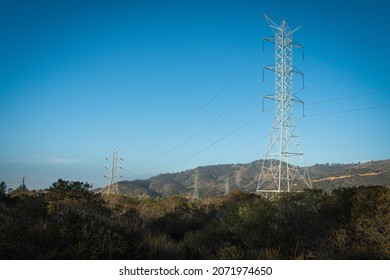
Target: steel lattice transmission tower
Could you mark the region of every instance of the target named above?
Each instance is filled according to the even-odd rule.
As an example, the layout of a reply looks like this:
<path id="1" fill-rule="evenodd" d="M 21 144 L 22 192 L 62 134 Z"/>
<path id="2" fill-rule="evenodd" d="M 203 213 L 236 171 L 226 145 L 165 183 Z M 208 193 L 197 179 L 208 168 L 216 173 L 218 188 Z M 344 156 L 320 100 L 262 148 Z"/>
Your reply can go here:
<path id="1" fill-rule="evenodd" d="M 265 18 L 274 33 L 274 37 L 265 37 L 263 42 L 268 41 L 275 45 L 275 64 L 272 66 L 266 66 L 263 68 L 275 72 L 275 90 L 274 95 L 263 96 L 263 108 L 264 106 L 264 99 L 269 99 L 274 101 L 275 105 L 275 112 L 274 119 L 267 149 L 264 158 L 256 192 L 263 195 L 268 198 L 278 193 L 284 192 L 297 191 L 307 187 L 311 188 L 311 181 L 307 169 L 299 167 L 303 162 L 303 152 L 300 145 L 293 113 L 293 106 L 296 102 L 303 106 L 303 102 L 293 94 L 293 74 L 301 75 L 303 80 L 303 74 L 293 66 L 293 48 L 301 48 L 303 51 L 303 46 L 293 39 L 293 33 L 297 31 L 301 26 L 291 30 L 286 21 L 282 20 L 280 25 L 265 15 Z"/>
<path id="2" fill-rule="evenodd" d="M 111 160 L 112 162 L 112 164 L 110 170 L 111 171 L 110 182 L 108 186 L 106 194 L 118 194 L 119 192 L 117 180 L 118 174 L 118 161 L 119 159 L 122 160 L 119 156 L 119 149 L 114 149 Z M 106 158 L 106 160 L 110 160 L 110 158 Z M 107 166 L 106 169 L 109 169 Z M 106 176 L 105 176 L 105 177 L 109 178 Z"/>
<path id="3" fill-rule="evenodd" d="M 230 192 L 230 187 L 229 180 L 230 179 L 226 178 L 225 183 L 225 190 L 224 195 L 228 195 Z"/>
<path id="4" fill-rule="evenodd" d="M 192 198 L 193 200 L 198 199 L 199 199 L 198 186 L 199 179 L 199 175 L 197 172 L 194 177 L 194 188 Z"/>

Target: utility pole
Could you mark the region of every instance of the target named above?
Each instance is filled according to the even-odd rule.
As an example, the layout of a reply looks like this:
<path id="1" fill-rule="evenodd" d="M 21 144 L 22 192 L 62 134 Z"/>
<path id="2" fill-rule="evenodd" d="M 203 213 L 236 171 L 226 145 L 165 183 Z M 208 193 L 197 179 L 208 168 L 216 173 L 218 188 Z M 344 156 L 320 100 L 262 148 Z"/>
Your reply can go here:
<path id="1" fill-rule="evenodd" d="M 275 74 L 275 86 L 274 95 L 263 96 L 263 111 L 264 109 L 264 99 L 273 100 L 275 104 L 274 123 L 273 121 L 272 129 L 262 165 L 256 192 L 268 198 L 282 192 L 298 191 L 306 187 L 312 188 L 308 170 L 298 166 L 303 163 L 303 152 L 300 145 L 293 113 L 293 104 L 298 103 L 304 105 L 303 101 L 294 95 L 293 90 L 293 75 L 297 74 L 301 76 L 303 82 L 303 73 L 293 66 L 293 48 L 304 48 L 292 36 L 301 26 L 291 29 L 285 20 L 281 20 L 280 25 L 270 18 L 265 16 L 266 20 L 274 33 L 274 37 L 265 37 L 263 42 L 268 41 L 275 45 L 275 64 L 271 66 L 265 66 L 264 69 L 273 71 Z"/>

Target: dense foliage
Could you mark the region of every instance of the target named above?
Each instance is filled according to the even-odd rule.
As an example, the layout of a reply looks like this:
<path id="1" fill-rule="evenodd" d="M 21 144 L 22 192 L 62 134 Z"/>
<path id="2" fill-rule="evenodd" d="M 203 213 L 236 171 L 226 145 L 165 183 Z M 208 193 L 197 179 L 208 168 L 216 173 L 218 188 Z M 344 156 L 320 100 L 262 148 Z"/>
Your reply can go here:
<path id="1" fill-rule="evenodd" d="M 182 197 L 170 197 L 162 199 L 143 199 L 117 195 L 105 197 L 92 193 L 88 184 L 60 180 L 44 191 L 28 191 L 0 192 L 0 258 L 5 259 L 390 259 L 390 188 L 375 186 L 338 189 L 329 194 L 319 190 L 309 190 L 299 193 L 285 195 L 271 201 L 250 193 L 236 192 L 227 196 L 205 200 L 190 201 Z"/>

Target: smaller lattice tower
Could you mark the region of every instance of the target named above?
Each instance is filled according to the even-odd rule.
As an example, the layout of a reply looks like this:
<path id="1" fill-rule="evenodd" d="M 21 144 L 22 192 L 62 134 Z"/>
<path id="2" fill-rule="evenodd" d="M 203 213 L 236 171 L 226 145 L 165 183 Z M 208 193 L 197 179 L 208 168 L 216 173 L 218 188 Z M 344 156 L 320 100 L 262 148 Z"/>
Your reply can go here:
<path id="1" fill-rule="evenodd" d="M 242 172 L 241 168 L 237 170 L 236 174 L 235 183 L 237 188 L 240 188 L 241 186 L 241 172 Z"/>
<path id="2" fill-rule="evenodd" d="M 194 176 L 194 188 L 192 198 L 193 200 L 198 199 L 199 199 L 198 185 L 199 181 L 199 174 L 197 171 Z"/>
<path id="3" fill-rule="evenodd" d="M 121 160 L 119 157 L 119 149 L 114 149 L 113 153 L 111 158 L 106 158 L 107 161 L 111 161 L 111 168 L 107 167 L 105 168 L 110 170 L 110 177 L 105 176 L 105 177 L 110 179 L 109 184 L 107 188 L 106 194 L 118 194 L 119 192 L 117 180 L 118 174 L 118 162 L 119 158 Z"/>
<path id="4" fill-rule="evenodd" d="M 228 195 L 230 192 L 230 187 L 229 180 L 230 179 L 226 178 L 225 185 L 225 193 L 223 194 Z"/>
<path id="5" fill-rule="evenodd" d="M 271 66 L 266 66 L 263 68 L 275 72 L 275 89 L 273 95 L 264 96 L 263 99 L 269 99 L 274 101 L 275 107 L 274 119 L 267 149 L 263 161 L 256 192 L 263 195 L 268 198 L 278 193 L 284 192 L 299 191 L 306 187 L 311 188 L 311 182 L 307 169 L 300 167 L 303 163 L 303 152 L 300 144 L 293 112 L 293 104 L 299 104 L 304 105 L 303 101 L 298 98 L 293 92 L 293 74 L 301 75 L 303 81 L 303 75 L 298 69 L 293 66 L 293 48 L 301 48 L 303 51 L 303 46 L 293 39 L 293 33 L 302 27 L 300 26 L 292 30 L 285 20 L 281 20 L 279 24 L 265 15 L 266 20 L 274 33 L 274 37 L 265 37 L 263 41 L 269 41 L 275 45 L 275 64 Z"/>

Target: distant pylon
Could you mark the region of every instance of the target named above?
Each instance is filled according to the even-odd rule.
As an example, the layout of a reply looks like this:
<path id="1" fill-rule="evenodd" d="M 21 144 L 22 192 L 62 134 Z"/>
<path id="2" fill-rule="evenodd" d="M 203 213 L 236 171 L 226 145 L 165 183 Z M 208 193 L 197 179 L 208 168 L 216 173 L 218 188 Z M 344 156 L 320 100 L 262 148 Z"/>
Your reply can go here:
<path id="1" fill-rule="evenodd" d="M 199 199 L 198 187 L 199 175 L 197 172 L 194 177 L 194 188 L 193 192 L 192 199 Z"/>
<path id="2" fill-rule="evenodd" d="M 263 96 L 263 107 L 265 98 L 275 101 L 275 112 L 274 119 L 267 149 L 263 161 L 256 192 L 263 195 L 268 198 L 278 193 L 285 192 L 298 191 L 306 187 L 312 188 L 308 170 L 299 166 L 303 163 L 303 152 L 300 145 L 297 133 L 297 129 L 293 114 L 293 103 L 299 103 L 303 106 L 303 101 L 296 97 L 293 93 L 293 74 L 297 74 L 301 75 L 303 80 L 303 74 L 293 66 L 293 48 L 297 47 L 303 50 L 303 46 L 296 42 L 292 36 L 301 26 L 291 30 L 286 21 L 282 20 L 280 24 L 277 24 L 267 16 L 264 16 L 274 33 L 274 37 L 265 37 L 264 40 L 271 42 L 275 45 L 275 65 L 271 66 L 266 66 L 263 68 L 275 72 L 275 90 L 274 95 Z"/>
<path id="3" fill-rule="evenodd" d="M 230 192 L 229 180 L 230 179 L 226 178 L 225 185 L 225 195 L 228 195 Z"/>
<path id="4" fill-rule="evenodd" d="M 119 156 L 119 149 L 114 149 L 111 160 L 112 161 L 111 170 L 110 182 L 108 186 L 106 194 L 118 194 L 119 192 L 117 180 L 118 172 L 118 159 L 120 159 Z M 106 160 L 110 160 L 110 158 L 106 158 Z M 106 169 L 108 169 L 107 166 Z"/>
<path id="5" fill-rule="evenodd" d="M 236 178 L 235 182 L 238 189 L 239 188 L 241 187 L 241 168 L 237 170 L 236 174 Z"/>

